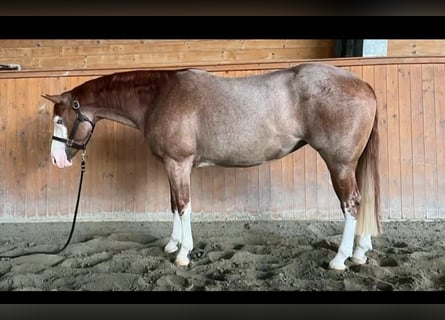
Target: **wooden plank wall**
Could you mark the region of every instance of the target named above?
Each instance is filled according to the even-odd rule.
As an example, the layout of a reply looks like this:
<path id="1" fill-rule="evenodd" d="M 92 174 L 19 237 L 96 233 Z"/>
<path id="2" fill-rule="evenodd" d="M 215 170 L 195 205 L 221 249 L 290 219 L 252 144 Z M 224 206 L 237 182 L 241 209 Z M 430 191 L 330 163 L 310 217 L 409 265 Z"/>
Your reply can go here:
<path id="1" fill-rule="evenodd" d="M 388 48 L 387 55 L 390 56 L 440 56 L 445 56 L 445 39 L 388 39 Z"/>
<path id="2" fill-rule="evenodd" d="M 16 63 L 21 65 L 23 70 L 55 69 L 62 70 L 113 68 L 129 67 L 134 68 L 158 66 L 183 66 L 201 64 L 218 64 L 264 62 L 278 62 L 291 59 L 315 59 L 332 57 L 333 51 L 333 40 L 276 40 L 272 39 L 258 40 L 132 40 L 128 39 L 116 40 L 8 40 L 0 40 L 0 63 Z"/>
<path id="3" fill-rule="evenodd" d="M 359 75 L 375 88 L 379 106 L 381 190 L 384 219 L 445 219 L 445 149 L 443 141 L 445 134 L 445 90 L 442 85 L 445 80 L 445 59 L 389 59 L 328 59 L 323 62 L 339 65 Z M 23 73 L 0 74 L 0 150 L 0 220 L 5 221 L 55 220 L 71 220 L 77 189 L 79 170 L 79 159 L 75 159 L 73 168 L 59 170 L 50 163 L 50 140 L 52 133 L 52 105 L 39 96 L 44 93 L 54 94 L 71 88 L 96 76 L 92 74 L 47 76 L 43 73 Z M 192 201 L 195 220 L 253 219 L 342 219 L 338 202 L 335 196 L 325 164 L 311 148 L 306 147 L 280 160 L 250 168 L 195 168 L 192 177 Z M 142 219 L 170 220 L 168 183 L 163 166 L 152 157 L 143 143 L 141 134 L 134 129 L 103 120 L 98 125 L 88 149 L 88 159 L 79 219 L 83 220 Z M 260 73 L 288 66 L 281 64 L 266 66 L 236 66 L 231 70 L 229 65 L 222 70 L 209 67 L 215 74 L 235 77 Z"/>
<path id="4" fill-rule="evenodd" d="M 111 68 L 165 66 L 207 64 L 247 63 L 256 62 L 278 62 L 290 59 L 320 59 L 333 57 L 334 39 L 293 39 L 283 40 L 273 39 L 255 40 L 251 39 L 241 40 L 138 40 L 124 39 L 74 40 L 64 39 L 59 40 L 37 39 L 1 39 L 0 44 L 0 63 L 19 63 L 24 70 L 37 70 L 41 69 L 66 70 Z M 412 56 L 445 56 L 445 39 L 388 39 L 388 50 L 387 55 L 391 57 Z"/>

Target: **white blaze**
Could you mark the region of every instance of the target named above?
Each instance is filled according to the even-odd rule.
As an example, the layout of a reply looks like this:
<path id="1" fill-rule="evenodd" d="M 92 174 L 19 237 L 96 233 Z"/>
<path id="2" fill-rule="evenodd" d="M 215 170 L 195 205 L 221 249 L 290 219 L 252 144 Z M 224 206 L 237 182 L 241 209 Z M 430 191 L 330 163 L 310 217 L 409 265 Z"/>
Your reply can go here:
<path id="1" fill-rule="evenodd" d="M 72 165 L 72 162 L 68 160 L 65 150 L 65 144 L 58 141 L 52 140 L 51 149 L 51 156 L 53 164 L 58 166 L 60 168 L 64 168 Z M 68 135 L 67 128 L 62 124 L 58 124 L 57 121 L 62 118 L 58 116 L 54 116 L 54 131 L 53 135 L 60 138 L 67 139 Z"/>

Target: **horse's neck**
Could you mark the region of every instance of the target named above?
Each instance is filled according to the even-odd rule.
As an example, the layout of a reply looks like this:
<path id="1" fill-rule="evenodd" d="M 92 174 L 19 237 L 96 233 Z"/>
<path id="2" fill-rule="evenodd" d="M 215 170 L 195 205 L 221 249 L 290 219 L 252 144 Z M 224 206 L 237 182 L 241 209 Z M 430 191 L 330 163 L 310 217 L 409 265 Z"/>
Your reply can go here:
<path id="1" fill-rule="evenodd" d="M 107 85 L 103 88 L 87 87 L 77 93 L 84 96 L 87 105 L 92 106 L 94 115 L 98 120 L 105 119 L 113 121 L 132 127 L 143 130 L 144 126 L 144 121 L 146 113 L 149 109 L 149 107 L 154 96 L 150 96 L 148 100 L 144 99 L 144 105 L 139 104 L 140 99 L 134 94 L 129 95 L 122 92 L 128 93 L 126 86 L 118 88 L 118 90 L 114 90 L 113 94 L 117 97 L 110 97 L 110 93 Z M 90 92 L 86 94 L 83 92 L 89 92 Z"/>
<path id="2" fill-rule="evenodd" d="M 143 125 L 143 123 L 140 116 L 144 114 L 144 110 L 140 109 L 131 102 L 125 105 L 121 104 L 125 102 L 109 102 L 101 100 L 98 100 L 94 98 L 102 96 L 98 94 L 91 96 L 87 105 L 91 106 L 91 111 L 95 118 L 99 120 L 105 119 L 120 123 L 134 128 L 141 129 Z"/>
<path id="3" fill-rule="evenodd" d="M 123 115 L 122 111 L 109 108 L 109 109 L 104 108 L 100 108 L 95 112 L 97 117 L 100 119 L 104 119 L 109 120 L 116 122 L 135 128 L 140 128 L 140 124 L 138 123 L 130 117 L 126 116 Z"/>

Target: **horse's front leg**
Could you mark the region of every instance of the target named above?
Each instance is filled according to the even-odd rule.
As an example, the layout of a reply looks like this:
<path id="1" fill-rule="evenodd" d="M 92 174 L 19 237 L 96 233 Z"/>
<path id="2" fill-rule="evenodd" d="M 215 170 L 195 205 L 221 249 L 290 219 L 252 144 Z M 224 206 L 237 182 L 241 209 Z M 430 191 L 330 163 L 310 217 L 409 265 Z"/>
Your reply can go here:
<path id="1" fill-rule="evenodd" d="M 178 246 L 182 240 L 182 224 L 181 219 L 179 215 L 176 197 L 170 182 L 170 192 L 171 206 L 171 210 L 173 214 L 173 228 L 170 239 L 166 246 L 165 245 L 164 251 L 169 254 L 176 252 L 178 250 Z"/>
<path id="2" fill-rule="evenodd" d="M 165 245 L 164 251 L 169 254 L 177 251 L 181 241 L 182 239 L 182 224 L 178 211 L 174 211 L 176 212 L 173 212 L 173 228 L 170 239 L 166 246 Z"/>
<path id="3" fill-rule="evenodd" d="M 191 202 L 189 198 L 189 201 L 181 211 L 180 215 L 182 230 L 182 241 L 181 248 L 176 258 L 175 263 L 181 266 L 186 266 L 190 263 L 189 254 L 193 248 L 193 242 L 191 226 Z"/>
<path id="4" fill-rule="evenodd" d="M 186 266 L 190 263 L 189 254 L 193 248 L 193 241 L 191 227 L 191 208 L 190 185 L 190 179 L 192 164 L 192 159 L 185 159 L 179 162 L 167 157 L 164 161 L 169 179 L 172 201 L 172 210 L 174 215 L 173 224 L 173 230 L 170 240 L 164 249 L 166 253 L 171 253 L 177 251 L 179 242 L 181 247 L 175 261 L 176 264 L 180 266 Z"/>

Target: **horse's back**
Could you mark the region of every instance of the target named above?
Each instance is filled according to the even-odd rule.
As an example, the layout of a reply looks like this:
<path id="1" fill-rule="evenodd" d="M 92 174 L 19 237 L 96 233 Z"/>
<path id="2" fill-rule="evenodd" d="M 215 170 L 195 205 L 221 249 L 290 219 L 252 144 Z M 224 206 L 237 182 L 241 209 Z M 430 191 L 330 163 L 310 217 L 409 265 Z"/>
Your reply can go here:
<path id="1" fill-rule="evenodd" d="M 240 77 L 223 77 L 198 69 L 185 69 L 183 79 L 202 96 L 215 97 L 219 99 L 233 100 L 246 99 L 250 102 L 270 107 L 272 100 L 268 97 L 275 96 L 274 100 L 280 102 L 283 97 L 306 101 L 309 97 L 321 99 L 330 97 L 339 100 L 347 100 L 353 98 L 365 98 L 374 96 L 372 88 L 364 81 L 356 75 L 342 68 L 327 64 L 319 63 L 304 63 L 286 69 L 282 69 L 257 75 Z M 209 108 L 209 101 L 204 101 L 206 108 Z"/>

